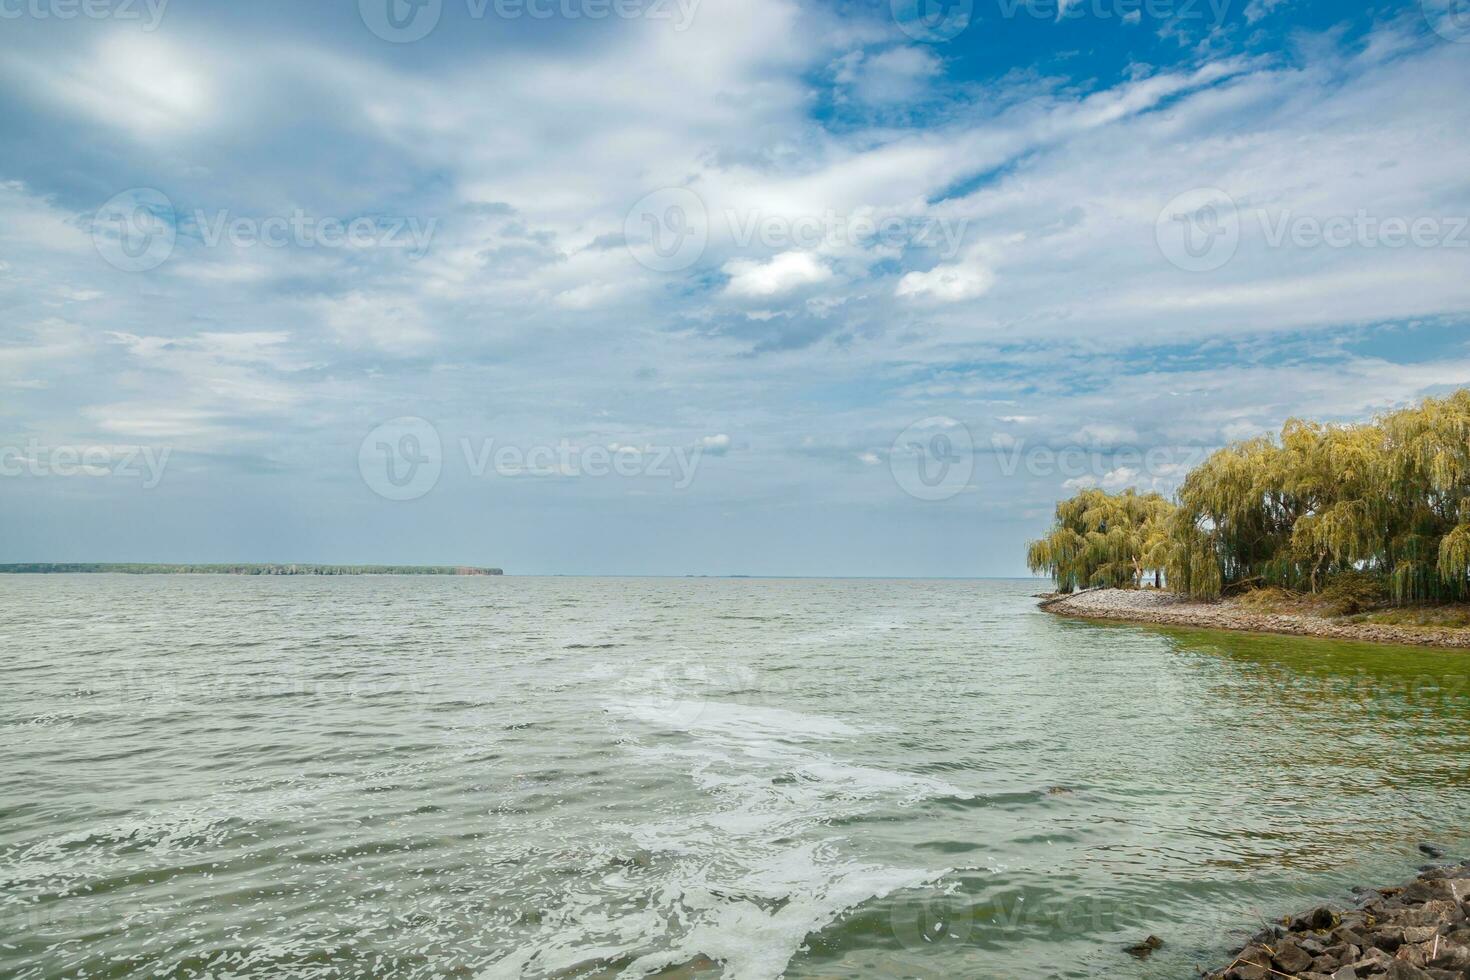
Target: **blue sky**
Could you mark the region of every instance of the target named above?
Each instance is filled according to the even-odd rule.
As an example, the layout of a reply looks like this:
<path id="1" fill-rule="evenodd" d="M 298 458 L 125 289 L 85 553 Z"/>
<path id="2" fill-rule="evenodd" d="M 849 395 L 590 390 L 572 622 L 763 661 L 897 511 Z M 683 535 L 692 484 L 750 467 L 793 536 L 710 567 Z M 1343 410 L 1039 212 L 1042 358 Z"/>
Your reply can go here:
<path id="1" fill-rule="evenodd" d="M 835 3 L 748 0 L 366 0 L 359 3 L 5 0 L 0 20 L 0 561 L 79 560 L 493 563 L 524 574 L 1014 575 L 1056 498 L 1085 485 L 1169 490 L 1203 453 L 1301 416 L 1349 421 L 1470 382 L 1470 12 L 1462 0 L 1366 5 L 1290 0 L 1122 0 Z"/>

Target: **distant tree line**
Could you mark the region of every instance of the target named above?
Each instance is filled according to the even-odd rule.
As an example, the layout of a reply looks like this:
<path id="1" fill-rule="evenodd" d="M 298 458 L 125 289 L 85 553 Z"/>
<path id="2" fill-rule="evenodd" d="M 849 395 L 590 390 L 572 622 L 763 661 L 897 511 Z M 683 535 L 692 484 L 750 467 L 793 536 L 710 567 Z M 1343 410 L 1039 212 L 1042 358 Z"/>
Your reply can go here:
<path id="1" fill-rule="evenodd" d="M 246 575 L 502 575 L 502 569 L 461 566 L 322 565 L 318 564 L 157 564 L 145 563 L 23 563 L 0 565 L 0 573 L 114 573 L 137 574 L 223 574 Z"/>
<path id="2" fill-rule="evenodd" d="M 1058 504 L 1053 529 L 1027 549 L 1032 571 L 1052 575 L 1063 593 L 1094 586 L 1136 586 L 1149 579 L 1196 598 L 1215 598 L 1229 591 L 1254 586 L 1273 586 L 1315 594 L 1344 576 L 1370 580 L 1400 604 L 1463 600 L 1470 596 L 1470 389 L 1354 425 L 1327 425 L 1291 419 L 1278 438 L 1264 437 L 1236 443 L 1216 452 L 1187 476 L 1173 500 L 1129 490 L 1115 495 L 1092 488 Z"/>

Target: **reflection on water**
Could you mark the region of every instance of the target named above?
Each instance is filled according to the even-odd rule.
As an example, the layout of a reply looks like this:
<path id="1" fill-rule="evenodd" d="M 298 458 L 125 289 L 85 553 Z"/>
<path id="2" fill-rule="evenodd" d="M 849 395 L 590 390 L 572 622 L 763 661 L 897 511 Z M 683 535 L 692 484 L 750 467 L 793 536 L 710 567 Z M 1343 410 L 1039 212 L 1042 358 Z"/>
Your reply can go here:
<path id="1" fill-rule="evenodd" d="M 1466 655 L 1282 637 L 1151 629 L 1060 620 L 1034 610 L 1034 582 L 998 582 L 13 576 L 0 578 L 0 763 L 0 974 L 25 977 L 250 975 L 299 977 L 440 976 L 1176 976 L 1217 959 L 1235 931 L 1363 882 L 1398 881 L 1419 863 L 1418 842 L 1465 845 L 1470 701 Z M 1150 932 L 1169 943 L 1145 963 L 1120 951 Z"/>

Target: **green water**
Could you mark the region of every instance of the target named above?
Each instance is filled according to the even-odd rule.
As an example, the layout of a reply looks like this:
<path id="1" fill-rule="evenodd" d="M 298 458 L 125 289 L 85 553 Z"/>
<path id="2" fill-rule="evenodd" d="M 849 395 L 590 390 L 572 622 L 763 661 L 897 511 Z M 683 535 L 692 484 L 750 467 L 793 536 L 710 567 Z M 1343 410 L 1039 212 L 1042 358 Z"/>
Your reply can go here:
<path id="1" fill-rule="evenodd" d="M 1470 817 L 1470 659 L 1461 654 L 1283 638 L 1110 626 L 1058 619 L 1034 610 L 1033 582 L 451 578 L 262 579 L 61 575 L 0 577 L 0 975 L 8 977 L 445 977 L 656 976 L 795 977 L 1186 977 L 1263 918 L 1411 874 L 1426 839 L 1464 853 Z M 1145 963 L 1120 950 L 1150 932 L 1168 944 Z"/>

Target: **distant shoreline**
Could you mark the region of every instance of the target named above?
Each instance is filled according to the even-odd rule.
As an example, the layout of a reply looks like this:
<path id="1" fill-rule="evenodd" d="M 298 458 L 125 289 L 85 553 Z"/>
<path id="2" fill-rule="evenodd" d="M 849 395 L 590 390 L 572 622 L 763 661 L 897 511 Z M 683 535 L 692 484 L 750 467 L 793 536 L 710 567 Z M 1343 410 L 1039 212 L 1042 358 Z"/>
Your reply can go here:
<path id="1" fill-rule="evenodd" d="M 1051 613 L 1075 618 L 1230 631 L 1318 637 L 1338 640 L 1455 649 L 1470 649 L 1470 630 L 1352 622 L 1315 615 L 1261 612 L 1244 608 L 1232 599 L 1215 602 L 1193 601 L 1173 593 L 1148 590 L 1096 589 L 1070 594 L 1045 596 L 1039 608 Z"/>
<path id="2" fill-rule="evenodd" d="M 80 573 L 163 574 L 275 575 L 280 576 L 308 575 L 325 576 L 381 575 L 431 575 L 498 576 L 504 574 L 501 568 L 458 566 L 333 565 L 301 563 L 166 564 L 160 563 L 17 563 L 0 565 L 0 574 L 76 574 Z"/>

